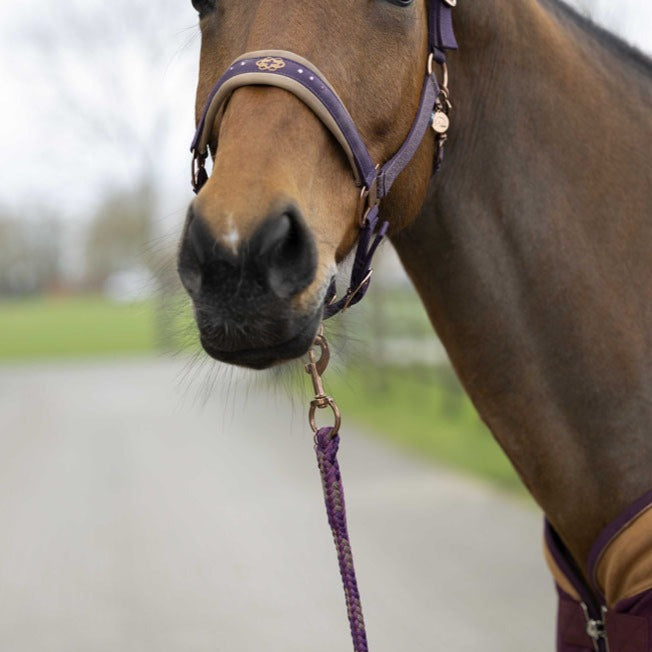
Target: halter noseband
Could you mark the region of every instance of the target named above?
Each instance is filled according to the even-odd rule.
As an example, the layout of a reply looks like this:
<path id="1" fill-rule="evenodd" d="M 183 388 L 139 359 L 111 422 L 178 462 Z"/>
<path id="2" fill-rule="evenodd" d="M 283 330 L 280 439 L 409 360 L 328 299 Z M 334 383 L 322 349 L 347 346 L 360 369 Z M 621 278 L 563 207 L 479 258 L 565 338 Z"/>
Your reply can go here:
<path id="1" fill-rule="evenodd" d="M 210 93 L 191 146 L 193 156 L 192 181 L 195 193 L 199 192 L 208 179 L 205 164 L 214 123 L 218 113 L 237 88 L 254 85 L 276 86 L 292 93 L 310 108 L 335 138 L 346 154 L 361 192 L 362 214 L 361 229 L 349 287 L 344 296 L 337 300 L 333 281 L 325 299 L 324 317 L 329 318 L 361 300 L 368 289 L 372 272 L 370 265 L 375 251 L 387 232 L 388 223 L 384 222 L 378 229 L 380 202 L 388 193 L 396 179 L 414 157 L 429 126 L 433 127 L 442 144 L 448 127 L 448 93 L 446 80 L 440 85 L 433 71 L 433 60 L 445 68 L 447 50 L 457 48 L 452 21 L 452 9 L 458 0 L 429 0 L 429 60 L 416 117 L 406 139 L 394 156 L 381 166 L 375 164 L 353 120 L 342 101 L 324 76 L 312 63 L 293 53 L 280 50 L 259 51 L 247 53 L 236 59 L 218 81 Z M 441 151 L 439 147 L 435 169 L 439 166 Z"/>

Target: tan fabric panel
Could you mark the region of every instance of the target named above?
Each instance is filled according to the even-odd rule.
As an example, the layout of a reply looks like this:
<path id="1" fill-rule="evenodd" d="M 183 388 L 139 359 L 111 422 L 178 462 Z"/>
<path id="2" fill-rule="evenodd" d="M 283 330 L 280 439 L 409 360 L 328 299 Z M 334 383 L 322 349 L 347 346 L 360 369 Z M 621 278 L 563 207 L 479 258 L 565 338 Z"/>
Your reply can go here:
<path id="1" fill-rule="evenodd" d="M 634 596 L 644 591 L 652 589 L 652 505 L 623 528 L 611 541 L 606 547 L 596 566 L 596 579 L 607 600 L 607 604 L 610 609 L 620 601 Z"/>
<path id="2" fill-rule="evenodd" d="M 544 539 L 544 557 L 551 573 L 555 581 L 560 588 L 571 597 L 578 602 L 582 601 L 576 590 L 568 579 L 559 568 Z"/>

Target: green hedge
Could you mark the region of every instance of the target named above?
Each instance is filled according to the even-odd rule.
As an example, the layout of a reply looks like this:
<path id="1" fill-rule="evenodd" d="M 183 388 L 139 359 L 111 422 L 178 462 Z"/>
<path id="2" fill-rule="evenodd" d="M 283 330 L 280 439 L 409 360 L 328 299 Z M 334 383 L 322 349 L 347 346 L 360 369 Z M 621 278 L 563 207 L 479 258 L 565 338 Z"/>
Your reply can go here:
<path id="1" fill-rule="evenodd" d="M 113 303 L 102 297 L 93 296 L 71 297 L 10 300 L 0 301 L 0 360 L 9 360 L 54 357 L 75 357 L 121 353 L 139 353 L 153 351 L 157 345 L 154 323 L 154 305 L 150 302 L 128 303 Z"/>
<path id="2" fill-rule="evenodd" d="M 486 479 L 505 489 L 521 491 L 522 485 L 506 457 L 478 416 L 470 401 L 465 395 L 451 369 L 445 366 L 435 368 L 403 367 L 361 367 L 355 366 L 342 375 L 331 374 L 326 377 L 327 390 L 333 395 L 344 414 L 344 419 L 355 421 L 414 455 L 433 460 Z"/>

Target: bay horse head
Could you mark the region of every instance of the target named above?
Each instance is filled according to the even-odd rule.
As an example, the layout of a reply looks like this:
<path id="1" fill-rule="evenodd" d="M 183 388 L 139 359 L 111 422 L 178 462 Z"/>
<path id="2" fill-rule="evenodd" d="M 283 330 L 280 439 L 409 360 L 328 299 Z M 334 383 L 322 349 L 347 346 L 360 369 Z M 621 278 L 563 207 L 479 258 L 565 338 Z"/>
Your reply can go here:
<path id="1" fill-rule="evenodd" d="M 198 193 L 189 210 L 179 251 L 179 273 L 192 299 L 203 348 L 216 360 L 261 369 L 305 354 L 319 329 L 337 267 L 355 246 L 369 189 L 346 143 L 309 102 L 284 87 L 259 82 L 238 84 L 211 107 L 211 100 L 221 76 L 240 73 L 239 66 L 250 66 L 250 75 L 284 72 L 283 68 L 294 64 L 294 76 L 304 74 L 335 96 L 348 113 L 372 161 L 380 166 L 394 157 L 414 127 L 428 63 L 429 4 L 427 0 L 331 0 L 306 4 L 275 0 L 193 0 L 200 17 L 202 39 L 196 115 L 200 128 L 193 146 L 200 163 Z M 409 163 L 382 205 L 382 216 L 394 233 L 416 216 L 424 200 L 431 175 L 435 138 L 423 129 Z M 214 167 L 209 179 L 203 170 L 203 161 L 209 153 Z"/>

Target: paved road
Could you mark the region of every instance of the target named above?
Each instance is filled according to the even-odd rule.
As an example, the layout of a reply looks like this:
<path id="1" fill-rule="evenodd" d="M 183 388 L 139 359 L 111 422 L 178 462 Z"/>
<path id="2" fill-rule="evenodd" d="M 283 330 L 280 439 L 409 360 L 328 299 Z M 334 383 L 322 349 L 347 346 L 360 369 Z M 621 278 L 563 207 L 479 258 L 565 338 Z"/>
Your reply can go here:
<path id="1" fill-rule="evenodd" d="M 275 399 L 236 378 L 228 391 L 218 382 L 204 405 L 198 405 L 202 384 L 184 378 L 183 362 L 161 360 L 0 367 L 0 649 L 4 652 L 344 652 L 350 650 L 337 571 L 303 410 L 281 391 Z M 342 456 L 353 541 L 373 652 L 422 651 L 551 652 L 553 648 L 553 592 L 540 556 L 540 517 L 533 508 L 506 499 L 483 486 L 403 457 L 346 427 Z"/>

